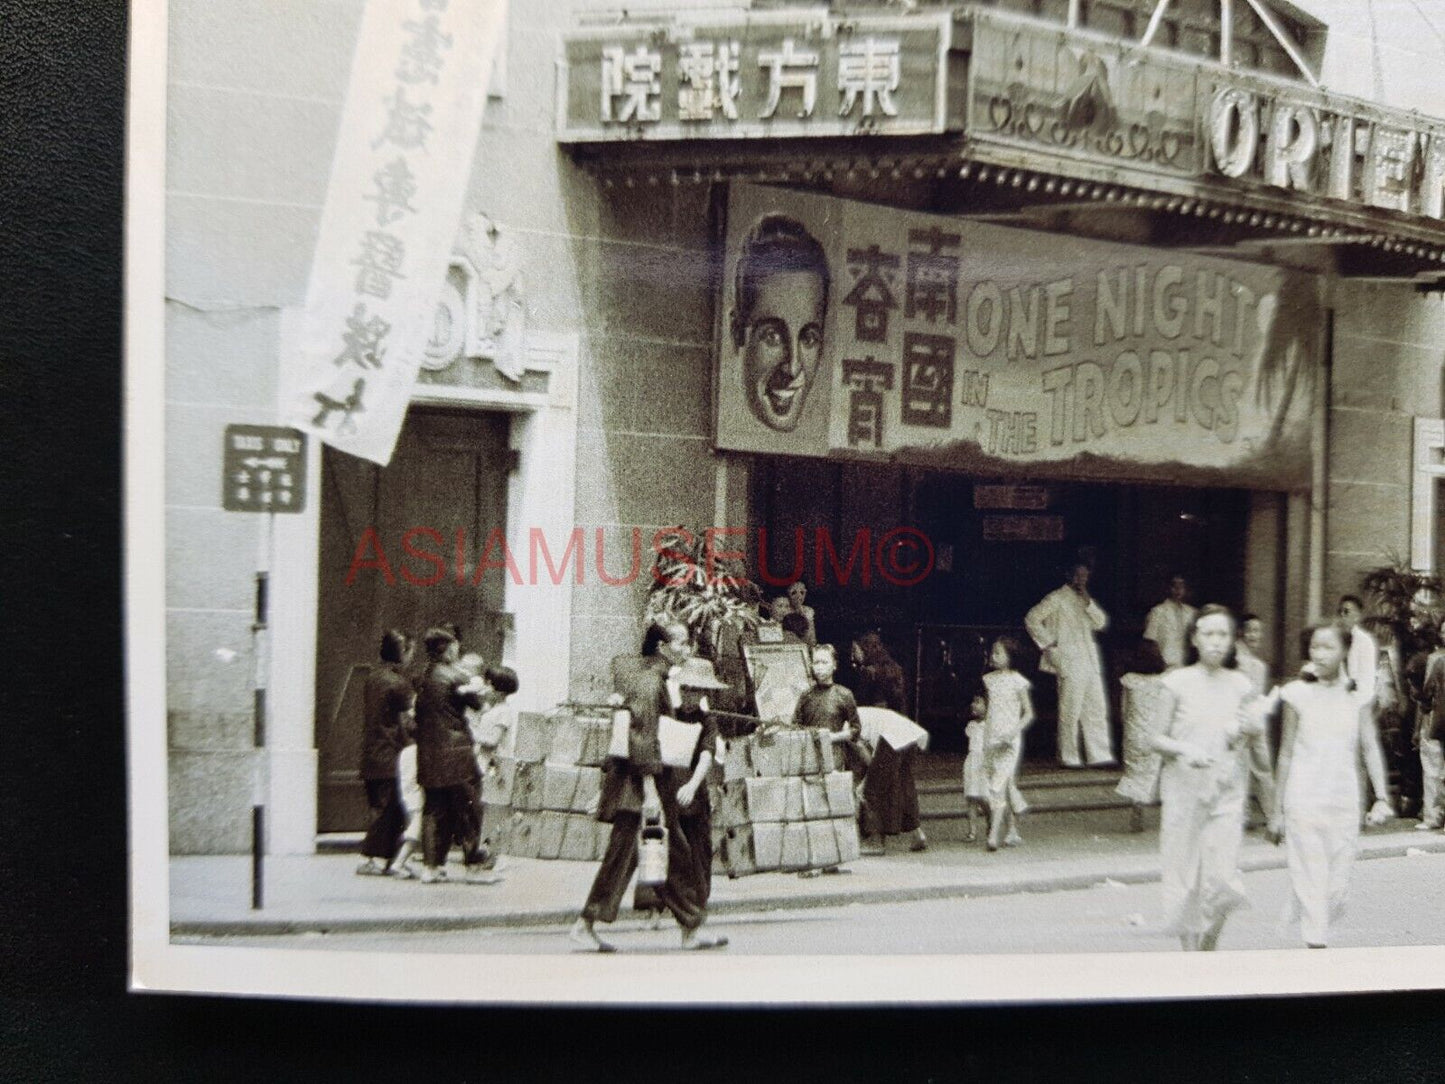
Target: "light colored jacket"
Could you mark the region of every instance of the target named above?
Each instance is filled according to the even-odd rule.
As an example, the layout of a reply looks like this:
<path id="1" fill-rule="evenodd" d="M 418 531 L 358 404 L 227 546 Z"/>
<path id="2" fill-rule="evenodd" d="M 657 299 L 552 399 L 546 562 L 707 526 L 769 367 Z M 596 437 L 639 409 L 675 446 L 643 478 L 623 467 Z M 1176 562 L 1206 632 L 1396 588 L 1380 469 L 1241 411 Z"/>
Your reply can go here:
<path id="1" fill-rule="evenodd" d="M 1095 634 L 1107 627 L 1108 617 L 1092 597 L 1087 603 L 1071 586 L 1064 585 L 1048 594 L 1025 615 L 1025 626 L 1030 636 L 1044 653 L 1040 667 L 1045 673 L 1058 674 L 1061 668 L 1071 669 L 1085 663 L 1095 668 L 1101 664 Z"/>

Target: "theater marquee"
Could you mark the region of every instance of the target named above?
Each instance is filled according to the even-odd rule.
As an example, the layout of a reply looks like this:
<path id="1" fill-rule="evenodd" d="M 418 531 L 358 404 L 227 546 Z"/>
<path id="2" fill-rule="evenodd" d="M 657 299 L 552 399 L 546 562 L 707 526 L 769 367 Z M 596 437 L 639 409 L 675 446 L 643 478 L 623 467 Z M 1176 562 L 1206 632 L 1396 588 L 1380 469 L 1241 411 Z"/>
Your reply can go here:
<path id="1" fill-rule="evenodd" d="M 874 135 L 887 136 L 936 134 L 945 131 L 947 62 L 953 20 L 948 12 L 906 16 L 865 16 L 843 19 L 816 12 L 756 12 L 659 25 L 630 24 L 574 30 L 566 35 L 559 71 L 557 138 L 564 143 L 589 143 Z"/>
<path id="2" fill-rule="evenodd" d="M 725 449 L 798 455 L 882 459 L 1004 476 L 1150 480 L 1281 489 L 1309 487 L 1311 403 L 1320 386 L 1321 326 L 1316 280 L 1257 265 L 983 224 L 765 187 L 735 185 L 730 195 L 716 365 L 716 446 Z"/>

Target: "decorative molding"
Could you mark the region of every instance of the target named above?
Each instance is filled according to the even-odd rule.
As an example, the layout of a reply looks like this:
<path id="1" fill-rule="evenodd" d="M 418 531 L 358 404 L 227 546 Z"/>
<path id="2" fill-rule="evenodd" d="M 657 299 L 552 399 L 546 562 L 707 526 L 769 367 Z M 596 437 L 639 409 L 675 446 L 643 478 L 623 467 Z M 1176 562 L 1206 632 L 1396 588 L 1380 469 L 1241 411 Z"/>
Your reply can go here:
<path id="1" fill-rule="evenodd" d="M 459 235 L 422 364 L 427 371 L 443 372 L 462 359 L 491 363 L 502 376 L 514 383 L 520 383 L 525 372 L 528 310 L 519 246 L 514 234 L 486 215 L 479 212 L 467 216 Z"/>

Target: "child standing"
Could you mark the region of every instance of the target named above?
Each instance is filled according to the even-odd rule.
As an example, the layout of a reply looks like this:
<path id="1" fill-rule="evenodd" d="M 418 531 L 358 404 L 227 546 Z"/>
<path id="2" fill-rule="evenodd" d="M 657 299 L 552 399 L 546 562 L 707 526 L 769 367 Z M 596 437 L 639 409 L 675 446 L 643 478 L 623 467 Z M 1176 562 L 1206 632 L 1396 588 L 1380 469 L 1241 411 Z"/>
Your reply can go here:
<path id="1" fill-rule="evenodd" d="M 424 796 L 417 778 L 417 748 L 408 728 L 407 743 L 398 755 L 397 778 L 402 804 L 408 816 L 402 834 L 402 841 L 395 858 L 387 870 L 388 875 L 401 879 L 412 880 L 417 879 L 417 871 L 409 864 L 412 858 L 422 847 L 422 815 Z"/>
<path id="2" fill-rule="evenodd" d="M 1330 925 L 1343 914 L 1360 829 L 1362 785 L 1358 767 L 1363 759 L 1376 799 L 1368 818 L 1371 825 L 1384 823 L 1394 812 L 1387 797 L 1386 775 L 1368 690 L 1357 690 L 1343 667 L 1351 645 L 1351 631 L 1331 623 L 1314 627 L 1309 634 L 1309 669 L 1283 688 L 1284 720 L 1278 765 L 1277 800 L 1269 828 L 1271 840 L 1285 843 L 1292 890 L 1285 921 L 1299 921 L 1302 938 L 1309 948 L 1326 947 Z"/>
<path id="3" fill-rule="evenodd" d="M 986 826 L 989 820 L 987 781 L 985 767 L 985 736 L 988 699 L 984 693 L 978 692 L 973 696 L 970 706 L 970 718 L 965 728 L 967 750 L 963 767 L 963 782 L 968 815 L 967 842 L 974 842 L 977 838 L 977 823 L 981 818 Z"/>
<path id="4" fill-rule="evenodd" d="M 801 696 L 794 711 L 792 725 L 816 728 L 828 732 L 831 743 L 841 747 L 844 767 L 853 776 L 855 792 L 860 790 L 869 765 L 869 757 L 861 737 L 861 722 L 856 701 L 850 690 L 834 681 L 837 667 L 836 649 L 830 644 L 819 644 L 813 651 L 811 665 L 815 684 Z M 863 831 L 863 815 L 859 809 L 860 835 Z"/>
<path id="5" fill-rule="evenodd" d="M 996 851 L 1000 845 L 1015 846 L 1022 842 L 1017 826 L 1017 817 L 1028 808 L 1015 781 L 1022 750 L 1022 733 L 1035 719 L 1031 702 L 1029 681 L 1012 667 L 1019 645 L 1011 637 L 999 637 L 991 646 L 989 662 L 991 669 L 983 678 L 987 692 L 987 708 L 984 729 L 984 770 L 990 819 L 987 845 L 988 851 Z"/>
<path id="6" fill-rule="evenodd" d="M 1189 638 L 1197 661 L 1162 676 L 1161 722 L 1152 743 L 1164 759 L 1160 782 L 1162 805 L 1160 839 L 1165 929 L 1178 935 L 1185 951 L 1214 951 L 1229 913 L 1247 902 L 1236 861 L 1243 836 L 1243 813 L 1249 773 L 1250 742 L 1263 739 L 1263 714 L 1246 705 L 1257 698 L 1247 677 L 1226 665 L 1235 641 L 1235 621 L 1227 608 L 1212 604 L 1198 611 Z"/>
<path id="7" fill-rule="evenodd" d="M 507 700 L 519 690 L 519 681 L 514 669 L 504 666 L 487 667 L 482 674 L 482 690 L 486 706 L 482 712 L 473 733 L 477 743 L 478 765 L 481 776 L 479 822 L 482 826 L 482 845 L 486 854 L 481 866 L 488 870 L 497 868 L 496 850 L 484 819 L 489 789 L 495 788 L 499 769 L 498 758 L 511 757 L 514 750 L 516 710 Z"/>

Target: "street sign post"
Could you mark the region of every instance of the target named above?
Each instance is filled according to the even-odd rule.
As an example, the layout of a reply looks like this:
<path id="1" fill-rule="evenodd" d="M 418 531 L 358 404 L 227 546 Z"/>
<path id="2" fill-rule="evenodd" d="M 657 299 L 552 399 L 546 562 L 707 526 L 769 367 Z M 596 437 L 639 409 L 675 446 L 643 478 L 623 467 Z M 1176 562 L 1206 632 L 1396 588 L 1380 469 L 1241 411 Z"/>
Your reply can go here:
<path id="1" fill-rule="evenodd" d="M 285 513 L 299 513 L 304 509 L 306 497 L 306 434 L 298 429 L 284 427 L 234 424 L 227 427 L 225 433 L 223 476 L 223 508 L 228 511 Z"/>
<path id="2" fill-rule="evenodd" d="M 254 746 L 259 756 L 264 749 L 266 700 L 260 660 L 268 623 L 267 589 L 274 545 L 275 513 L 299 513 L 305 509 L 307 456 L 306 433 L 290 427 L 234 424 L 226 427 L 224 439 L 222 489 L 224 510 L 266 513 L 267 517 L 259 549 L 256 577 L 256 612 L 252 627 L 253 656 L 256 660 Z M 264 811 L 264 759 L 257 764 L 256 793 L 252 811 L 252 910 L 263 908 Z"/>

